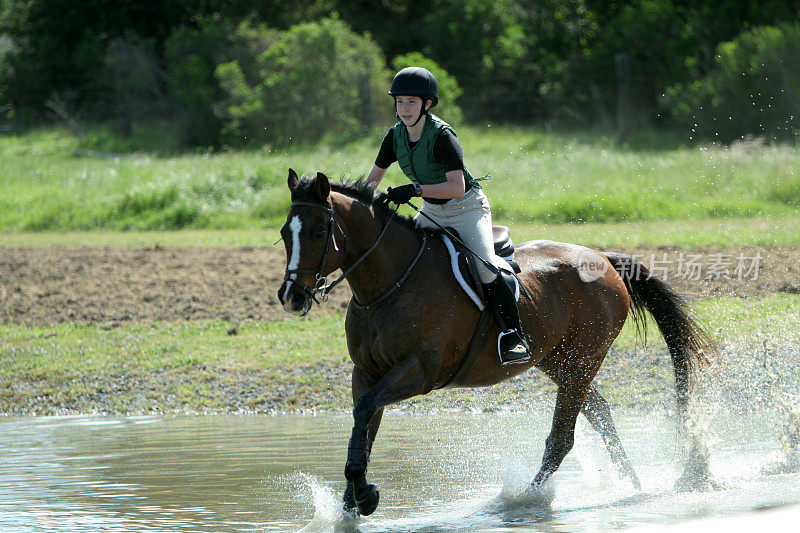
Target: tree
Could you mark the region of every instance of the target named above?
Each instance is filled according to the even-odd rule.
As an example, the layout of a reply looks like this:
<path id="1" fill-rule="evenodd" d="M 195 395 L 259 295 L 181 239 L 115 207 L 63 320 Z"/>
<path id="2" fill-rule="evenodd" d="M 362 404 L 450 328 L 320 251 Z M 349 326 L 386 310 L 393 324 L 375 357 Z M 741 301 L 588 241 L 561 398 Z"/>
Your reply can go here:
<path id="1" fill-rule="evenodd" d="M 800 132 L 800 24 L 757 27 L 718 45 L 714 67 L 706 76 L 692 82 L 675 84 L 666 91 L 665 103 L 676 123 L 690 131 L 694 137 L 727 142 L 749 136 L 773 139 L 794 139 Z"/>
<path id="2" fill-rule="evenodd" d="M 275 43 L 265 50 L 257 59 L 259 79 L 255 85 L 247 82 L 247 72 L 238 61 L 219 65 L 215 74 L 226 94 L 222 100 L 226 113 L 226 134 L 228 143 L 243 144 L 257 138 L 278 146 L 298 141 L 315 141 L 329 134 L 338 139 L 347 138 L 387 118 L 389 106 L 385 96 L 389 75 L 379 48 L 369 36 L 355 34 L 337 15 L 317 22 L 299 24 L 282 33 Z"/>

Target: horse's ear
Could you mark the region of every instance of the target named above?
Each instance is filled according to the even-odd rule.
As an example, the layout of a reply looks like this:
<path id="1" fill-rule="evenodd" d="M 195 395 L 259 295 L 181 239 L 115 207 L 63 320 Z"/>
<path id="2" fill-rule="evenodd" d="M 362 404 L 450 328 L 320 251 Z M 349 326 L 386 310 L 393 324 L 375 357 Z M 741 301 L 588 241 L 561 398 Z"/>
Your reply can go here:
<path id="1" fill-rule="evenodd" d="M 315 183 L 315 189 L 318 196 L 321 200 L 326 200 L 330 194 L 330 184 L 328 178 L 324 173 L 318 172 L 316 176 Z"/>
<path id="2" fill-rule="evenodd" d="M 297 174 L 294 170 L 290 168 L 289 171 L 287 184 L 290 191 L 294 191 L 297 187 L 299 182 L 299 179 Z"/>

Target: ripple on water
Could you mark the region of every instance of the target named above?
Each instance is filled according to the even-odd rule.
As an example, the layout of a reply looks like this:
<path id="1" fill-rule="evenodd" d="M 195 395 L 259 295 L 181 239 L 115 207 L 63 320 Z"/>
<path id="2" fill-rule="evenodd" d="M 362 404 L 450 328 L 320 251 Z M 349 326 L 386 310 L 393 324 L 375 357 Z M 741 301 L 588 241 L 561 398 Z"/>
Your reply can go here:
<path id="1" fill-rule="evenodd" d="M 671 489 L 677 476 L 678 451 L 675 426 L 669 418 L 653 415 L 617 415 L 617 428 L 644 488 L 638 493 L 617 477 L 598 435 L 581 422 L 574 449 L 540 495 L 526 490 L 537 469 L 550 416 L 516 413 L 401 415 L 388 414 L 379 434 L 370 463 L 370 481 L 380 486 L 382 503 L 374 515 L 357 521 L 342 520 L 343 466 L 350 429 L 350 417 L 337 415 L 268 417 L 40 418 L 8 418 L 0 420 L 0 531 L 262 531 L 342 531 L 379 532 L 412 531 L 542 531 L 578 533 L 731 514 L 766 506 L 800 502 L 800 474 L 764 475 L 760 470 L 780 453 L 780 421 L 763 413 L 712 418 L 711 470 L 726 487 L 717 492 L 678 494 Z"/>

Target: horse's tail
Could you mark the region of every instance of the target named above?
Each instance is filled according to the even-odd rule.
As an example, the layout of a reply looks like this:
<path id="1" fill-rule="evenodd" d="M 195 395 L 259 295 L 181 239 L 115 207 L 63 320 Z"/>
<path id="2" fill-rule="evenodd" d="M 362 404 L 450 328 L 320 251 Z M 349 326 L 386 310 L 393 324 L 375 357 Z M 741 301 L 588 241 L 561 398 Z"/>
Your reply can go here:
<path id="1" fill-rule="evenodd" d="M 691 385 L 695 379 L 695 373 L 700 365 L 709 363 L 705 354 L 715 352 L 714 342 L 689 314 L 689 308 L 685 300 L 663 280 L 651 275 L 647 268 L 631 256 L 619 253 L 604 253 L 624 282 L 631 299 L 631 310 L 637 329 L 646 340 L 647 317 L 643 311 L 647 310 L 653 316 L 670 352 L 676 382 L 677 404 L 682 420 L 686 420 Z"/>

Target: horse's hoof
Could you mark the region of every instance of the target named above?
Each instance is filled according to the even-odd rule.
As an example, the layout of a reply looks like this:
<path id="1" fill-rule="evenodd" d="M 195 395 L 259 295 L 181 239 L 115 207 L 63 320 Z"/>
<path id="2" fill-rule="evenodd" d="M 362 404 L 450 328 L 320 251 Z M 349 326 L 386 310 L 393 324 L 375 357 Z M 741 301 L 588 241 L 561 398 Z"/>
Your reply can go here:
<path id="1" fill-rule="evenodd" d="M 527 488 L 518 498 L 519 502 L 527 506 L 548 508 L 554 499 L 555 495 L 554 484 L 550 482 L 539 483 L 534 481 Z"/>
<path id="2" fill-rule="evenodd" d="M 356 502 L 359 513 L 363 516 L 370 516 L 376 509 L 379 502 L 379 491 L 375 485 L 370 484 L 366 487 L 367 493 L 365 497 L 361 499 L 356 498 Z"/>

